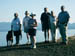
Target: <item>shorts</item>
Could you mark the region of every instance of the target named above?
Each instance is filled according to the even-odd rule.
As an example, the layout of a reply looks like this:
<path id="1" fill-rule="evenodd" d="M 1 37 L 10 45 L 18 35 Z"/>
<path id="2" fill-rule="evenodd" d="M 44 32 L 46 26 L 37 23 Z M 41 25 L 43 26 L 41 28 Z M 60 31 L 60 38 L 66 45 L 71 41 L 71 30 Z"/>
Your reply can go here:
<path id="1" fill-rule="evenodd" d="M 29 33 L 28 31 L 29 35 L 34 36 L 36 36 L 36 29 L 29 29 Z"/>
<path id="2" fill-rule="evenodd" d="M 28 33 L 29 29 L 27 27 L 26 29 L 25 27 L 24 32 Z"/>
<path id="3" fill-rule="evenodd" d="M 42 31 L 49 30 L 50 29 L 50 25 L 48 24 L 42 24 Z"/>
<path id="4" fill-rule="evenodd" d="M 14 36 L 18 36 L 21 35 L 21 30 L 17 31 L 14 31 Z"/>

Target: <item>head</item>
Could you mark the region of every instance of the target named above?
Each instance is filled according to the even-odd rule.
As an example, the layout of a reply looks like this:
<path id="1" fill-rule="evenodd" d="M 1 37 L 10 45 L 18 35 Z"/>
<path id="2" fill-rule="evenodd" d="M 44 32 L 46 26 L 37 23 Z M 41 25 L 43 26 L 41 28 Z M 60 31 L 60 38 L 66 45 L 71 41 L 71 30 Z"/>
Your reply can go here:
<path id="1" fill-rule="evenodd" d="M 48 12 L 48 8 L 46 6 L 44 9 L 44 12 Z"/>
<path id="2" fill-rule="evenodd" d="M 29 16 L 29 12 L 27 11 L 25 11 L 25 15 L 28 16 Z"/>
<path id="3" fill-rule="evenodd" d="M 51 11 L 51 15 L 54 15 L 54 13 L 55 12 Z"/>
<path id="4" fill-rule="evenodd" d="M 32 19 L 35 19 L 33 18 L 37 15 L 32 13 L 30 14 L 32 15 L 30 15 Z"/>
<path id="5" fill-rule="evenodd" d="M 61 6 L 61 10 L 63 13 L 64 9 L 64 6 Z"/>
<path id="6" fill-rule="evenodd" d="M 17 18 L 18 17 L 18 13 L 14 13 L 14 17 Z"/>

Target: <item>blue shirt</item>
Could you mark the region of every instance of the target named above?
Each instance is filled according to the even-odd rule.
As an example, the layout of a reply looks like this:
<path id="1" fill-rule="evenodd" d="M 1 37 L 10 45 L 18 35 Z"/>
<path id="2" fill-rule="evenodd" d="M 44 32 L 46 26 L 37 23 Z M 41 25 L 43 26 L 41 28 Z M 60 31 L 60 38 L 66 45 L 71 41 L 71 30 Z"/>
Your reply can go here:
<path id="1" fill-rule="evenodd" d="M 34 26 L 31 25 L 37 24 L 35 23 L 37 22 L 36 19 L 33 19 L 31 18 L 28 23 L 29 27 L 29 29 L 36 29 L 36 27 Z"/>
<path id="2" fill-rule="evenodd" d="M 58 19 L 59 23 L 67 23 L 68 22 L 70 17 L 67 11 L 63 11 L 65 12 L 60 12 L 58 16 Z"/>
<path id="3" fill-rule="evenodd" d="M 28 21 L 31 19 L 29 18 L 31 17 L 28 16 L 24 17 L 23 21 L 23 25 L 24 29 L 27 28 L 28 29 L 29 28 Z"/>
<path id="4" fill-rule="evenodd" d="M 17 31 L 20 30 L 20 22 L 19 18 L 16 18 L 15 20 L 14 18 L 11 24 L 13 26 L 12 29 L 13 31 Z"/>

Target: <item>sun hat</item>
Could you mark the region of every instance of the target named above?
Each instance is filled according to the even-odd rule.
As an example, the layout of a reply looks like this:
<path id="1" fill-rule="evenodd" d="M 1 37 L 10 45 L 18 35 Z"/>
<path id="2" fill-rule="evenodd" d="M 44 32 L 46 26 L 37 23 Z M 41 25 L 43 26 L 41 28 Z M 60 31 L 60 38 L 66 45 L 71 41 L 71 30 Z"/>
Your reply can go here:
<path id="1" fill-rule="evenodd" d="M 31 13 L 30 16 L 36 16 L 36 14 Z"/>

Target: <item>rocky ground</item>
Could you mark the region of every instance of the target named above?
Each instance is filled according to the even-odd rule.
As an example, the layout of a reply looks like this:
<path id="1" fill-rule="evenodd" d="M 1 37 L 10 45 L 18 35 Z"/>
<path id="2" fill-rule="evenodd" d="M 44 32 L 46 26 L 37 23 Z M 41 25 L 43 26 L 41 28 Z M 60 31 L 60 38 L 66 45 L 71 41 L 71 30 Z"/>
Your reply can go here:
<path id="1" fill-rule="evenodd" d="M 59 39 L 57 43 L 53 43 L 49 42 L 51 43 L 47 43 L 41 42 L 42 43 L 37 43 L 37 48 L 36 49 L 32 49 L 31 50 L 30 45 L 25 45 L 27 44 L 23 45 L 16 46 L 8 47 L 0 47 L 0 56 L 75 56 L 75 36 L 71 36 L 70 38 L 69 36 L 69 41 L 68 45 L 62 45 L 58 43 L 62 40 Z"/>

